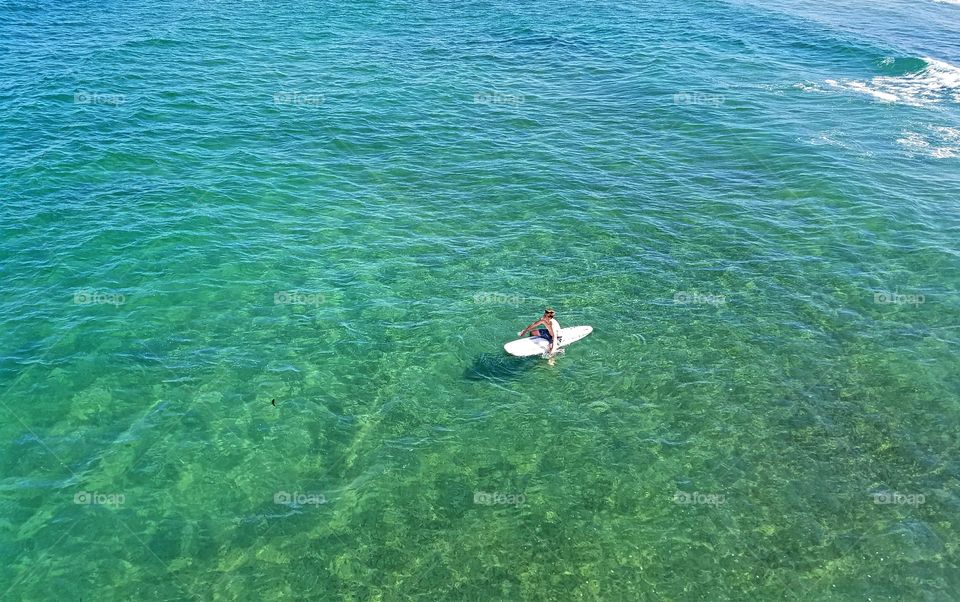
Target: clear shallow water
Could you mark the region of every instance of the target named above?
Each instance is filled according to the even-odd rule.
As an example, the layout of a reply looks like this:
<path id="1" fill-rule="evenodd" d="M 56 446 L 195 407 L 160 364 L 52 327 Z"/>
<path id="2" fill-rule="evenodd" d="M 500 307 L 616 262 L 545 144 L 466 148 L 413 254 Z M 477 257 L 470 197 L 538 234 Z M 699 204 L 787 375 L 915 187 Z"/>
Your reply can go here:
<path id="1" fill-rule="evenodd" d="M 349 6 L 223 2 L 166 4 L 7 2 L 0 9 L 0 218 L 0 392 L 0 582 L 4 599 L 131 599 L 905 599 L 952 600 L 960 590 L 958 426 L 960 91 L 956 29 L 960 8 L 946 2 L 897 2 L 875 12 L 861 3 L 790 2 L 774 9 L 749 3 L 476 5 L 408 3 Z M 555 361 L 504 358 L 500 346 L 549 303 L 563 325 L 592 324 L 596 331 Z"/>

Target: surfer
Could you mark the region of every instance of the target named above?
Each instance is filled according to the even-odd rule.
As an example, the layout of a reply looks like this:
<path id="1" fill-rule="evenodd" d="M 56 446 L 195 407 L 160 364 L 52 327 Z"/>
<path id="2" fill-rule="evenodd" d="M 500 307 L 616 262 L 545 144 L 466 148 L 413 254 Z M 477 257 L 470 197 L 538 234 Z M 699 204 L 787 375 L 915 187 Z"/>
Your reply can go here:
<path id="1" fill-rule="evenodd" d="M 554 317 L 556 313 L 553 308 L 547 308 L 541 318 L 530 325 L 517 335 L 522 338 L 527 332 L 532 337 L 538 336 L 547 339 L 551 346 L 549 352 L 551 353 L 555 352 L 557 345 L 560 341 L 560 326 Z M 541 326 L 544 328 L 536 328 Z"/>

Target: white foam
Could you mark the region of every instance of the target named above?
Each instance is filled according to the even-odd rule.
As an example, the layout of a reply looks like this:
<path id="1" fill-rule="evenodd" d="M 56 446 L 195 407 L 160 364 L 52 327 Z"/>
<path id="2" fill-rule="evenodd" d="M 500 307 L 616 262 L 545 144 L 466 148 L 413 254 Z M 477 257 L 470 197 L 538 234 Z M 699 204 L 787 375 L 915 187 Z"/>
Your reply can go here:
<path id="1" fill-rule="evenodd" d="M 923 57 L 927 65 L 919 71 L 898 76 L 877 76 L 868 81 L 846 80 L 839 81 L 830 79 L 824 82 L 830 86 L 870 95 L 883 102 L 895 102 L 918 106 L 928 105 L 945 102 L 960 102 L 960 68 L 948 63 L 928 57 Z"/>
<path id="2" fill-rule="evenodd" d="M 960 129 L 941 126 L 928 126 L 925 132 L 904 131 L 902 137 L 897 139 L 897 143 L 904 147 L 911 154 L 919 154 L 938 159 L 953 158 L 960 157 Z"/>
<path id="3" fill-rule="evenodd" d="M 793 87 L 800 90 L 804 92 L 822 92 L 822 87 L 815 83 L 809 82 L 801 82 L 799 83 L 795 83 Z M 827 80 L 827 83 L 834 81 L 835 80 Z"/>
<path id="4" fill-rule="evenodd" d="M 919 133 L 906 131 L 908 132 L 904 132 L 904 137 L 897 139 L 898 143 L 912 150 L 920 150 L 929 148 L 929 143 Z"/>
<path id="5" fill-rule="evenodd" d="M 855 81 L 847 83 L 847 87 L 853 90 L 869 94 L 881 100 L 888 102 L 895 102 L 901 99 L 895 94 L 889 93 L 878 89 L 874 89 L 863 83 Z"/>
<path id="6" fill-rule="evenodd" d="M 943 140 L 954 143 L 960 143 L 960 128 L 940 126 L 932 126 L 931 129 L 941 136 Z"/>
<path id="7" fill-rule="evenodd" d="M 824 145 L 838 147 L 856 153 L 860 156 L 873 156 L 873 153 L 866 149 L 854 140 L 851 140 L 849 136 L 843 131 L 838 128 L 834 128 L 829 130 L 823 131 L 807 139 L 798 138 L 798 141 L 817 146 Z"/>

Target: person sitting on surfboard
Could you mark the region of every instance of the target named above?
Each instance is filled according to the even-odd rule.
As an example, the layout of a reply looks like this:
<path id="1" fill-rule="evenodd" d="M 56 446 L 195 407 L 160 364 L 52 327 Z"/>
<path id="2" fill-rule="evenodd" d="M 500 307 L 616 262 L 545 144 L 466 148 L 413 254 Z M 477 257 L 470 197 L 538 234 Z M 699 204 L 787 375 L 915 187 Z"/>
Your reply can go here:
<path id="1" fill-rule="evenodd" d="M 554 317 L 556 312 L 551 308 L 547 308 L 541 318 L 530 325 L 517 335 L 522 338 L 528 331 L 531 337 L 538 336 L 547 339 L 551 346 L 549 352 L 553 354 L 557 345 L 560 341 L 560 325 Z M 541 329 L 533 330 L 539 326 L 544 326 Z"/>

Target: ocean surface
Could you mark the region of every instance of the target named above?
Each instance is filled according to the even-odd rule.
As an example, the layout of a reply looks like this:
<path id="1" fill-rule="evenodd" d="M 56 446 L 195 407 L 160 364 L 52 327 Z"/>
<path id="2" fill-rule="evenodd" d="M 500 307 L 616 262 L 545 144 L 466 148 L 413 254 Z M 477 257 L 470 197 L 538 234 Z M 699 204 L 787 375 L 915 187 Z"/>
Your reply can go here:
<path id="1" fill-rule="evenodd" d="M 3 0 L 0 17 L 0 600 L 604 600 L 960 600 L 960 2 L 927 0 L 592 2 L 346 2 Z M 547 307 L 555 307 L 561 326 L 592 324 L 595 332 L 554 358 L 511 358 L 501 348 Z"/>

